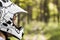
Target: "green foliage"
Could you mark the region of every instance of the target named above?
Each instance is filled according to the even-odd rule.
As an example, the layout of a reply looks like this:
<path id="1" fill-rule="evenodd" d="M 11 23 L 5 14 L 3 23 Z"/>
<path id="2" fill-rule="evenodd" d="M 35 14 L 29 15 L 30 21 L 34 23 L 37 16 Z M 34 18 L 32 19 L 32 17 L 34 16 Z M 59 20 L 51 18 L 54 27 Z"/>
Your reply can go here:
<path id="1" fill-rule="evenodd" d="M 21 24 L 20 25 L 24 26 L 25 30 L 24 29 L 25 33 L 25 37 L 24 35 L 25 38 L 28 34 L 30 35 L 34 34 L 38 34 L 41 35 L 41 31 L 45 32 L 44 33 L 44 35 L 48 36 L 46 38 L 49 40 L 60 40 L 60 26 L 59 28 L 60 24 L 59 25 L 58 27 L 58 19 L 60 21 L 59 18 L 60 20 L 59 16 L 60 18 L 60 13 L 59 15 L 60 11 L 59 13 L 60 10 L 57 8 L 60 8 L 60 4 L 59 0 L 58 0 L 58 4 L 54 1 L 56 0 L 48 0 L 50 1 L 46 0 L 13 0 L 11 1 L 17 4 L 17 5 L 28 11 L 28 14 L 21 14 L 24 16 L 20 18 L 22 18 L 22 20 L 20 20 L 20 23 L 23 23 Z M 18 1 L 18 2 L 17 3 L 17 1 Z M 20 16 L 21 16 L 21 15 L 20 14 Z M 23 24 L 24 24 L 25 25 L 23 25 Z M 32 36 L 31 35 L 31 37 L 32 37 Z M 12 37 L 12 39 L 13 39 L 13 38 Z M 15 40 L 15 39 L 14 38 L 14 40 Z M 25 40 L 25 39 L 24 38 L 24 40 Z M 60 23 L 60 22 L 59 22 L 59 23 Z"/>

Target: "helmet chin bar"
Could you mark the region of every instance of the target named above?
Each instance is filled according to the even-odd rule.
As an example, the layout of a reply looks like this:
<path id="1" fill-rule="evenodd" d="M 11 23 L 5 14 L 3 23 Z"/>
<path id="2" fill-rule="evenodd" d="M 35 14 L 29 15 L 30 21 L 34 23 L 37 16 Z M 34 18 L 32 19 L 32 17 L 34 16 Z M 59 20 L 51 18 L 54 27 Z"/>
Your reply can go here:
<path id="1" fill-rule="evenodd" d="M 11 26 L 9 27 L 8 27 L 1 25 L 0 30 L 4 32 L 8 33 L 21 40 L 22 38 L 23 33 L 24 29 L 25 28 L 20 28 L 20 30 L 16 29 L 16 28 Z"/>
<path id="2" fill-rule="evenodd" d="M 2 3 L 3 7 L 0 8 L 0 9 L 2 12 L 0 14 L 1 14 L 0 21 L 0 30 L 13 35 L 15 37 L 19 39 L 22 39 L 22 36 L 24 32 L 24 28 L 20 27 L 19 30 L 14 26 L 12 25 L 14 24 L 12 20 L 14 15 L 15 14 L 19 12 L 23 12 L 27 13 L 28 12 L 24 10 L 16 5 L 10 1 L 9 1 L 5 3 L 1 0 L 0 1 Z M 4 5 L 5 5 L 5 6 L 4 7 Z"/>

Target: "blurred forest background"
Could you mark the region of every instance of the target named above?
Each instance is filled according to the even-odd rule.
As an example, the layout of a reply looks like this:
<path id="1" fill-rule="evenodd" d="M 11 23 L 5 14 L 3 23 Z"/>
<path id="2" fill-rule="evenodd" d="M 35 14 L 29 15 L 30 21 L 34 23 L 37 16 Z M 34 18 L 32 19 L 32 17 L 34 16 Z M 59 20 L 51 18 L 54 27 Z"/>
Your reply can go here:
<path id="1" fill-rule="evenodd" d="M 25 13 L 17 14 L 18 16 L 17 15 L 18 23 L 17 21 L 18 26 L 23 26 L 24 28 L 24 36 L 22 40 L 60 40 L 60 26 L 59 28 L 60 24 L 60 0 L 12 0 L 12 2 L 16 4 L 27 11 L 29 13 Z M 11 40 L 18 40 L 16 39 L 12 37 L 11 36 Z"/>

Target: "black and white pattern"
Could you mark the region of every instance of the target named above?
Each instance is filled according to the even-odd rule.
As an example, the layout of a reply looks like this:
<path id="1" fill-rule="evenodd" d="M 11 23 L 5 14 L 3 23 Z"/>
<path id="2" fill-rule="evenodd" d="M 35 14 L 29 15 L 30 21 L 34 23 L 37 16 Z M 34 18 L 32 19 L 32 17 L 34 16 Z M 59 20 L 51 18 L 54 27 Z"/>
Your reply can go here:
<path id="1" fill-rule="evenodd" d="M 18 30 L 14 25 L 13 27 L 13 20 L 12 22 L 14 14 L 16 14 L 18 12 L 23 12 L 27 13 L 27 12 L 13 3 L 9 0 L 0 0 L 0 15 L 1 13 L 0 18 L 0 30 L 11 34 L 19 39 L 22 39 L 24 28 L 20 27 Z"/>

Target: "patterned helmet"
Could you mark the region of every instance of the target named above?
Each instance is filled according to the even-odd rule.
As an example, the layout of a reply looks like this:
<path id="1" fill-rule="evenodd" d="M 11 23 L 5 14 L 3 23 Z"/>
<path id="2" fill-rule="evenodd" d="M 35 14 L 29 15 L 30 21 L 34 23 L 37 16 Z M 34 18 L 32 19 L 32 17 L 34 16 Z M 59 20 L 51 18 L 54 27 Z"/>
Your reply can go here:
<path id="1" fill-rule="evenodd" d="M 12 20 L 14 15 L 15 14 L 19 12 L 23 12 L 27 13 L 28 12 L 24 10 L 15 4 L 13 3 L 9 0 L 0 0 L 0 30 L 11 34 L 15 37 L 19 39 L 22 39 L 22 36 L 24 28 L 20 27 L 19 30 L 14 26 L 13 25 L 13 24 Z"/>

